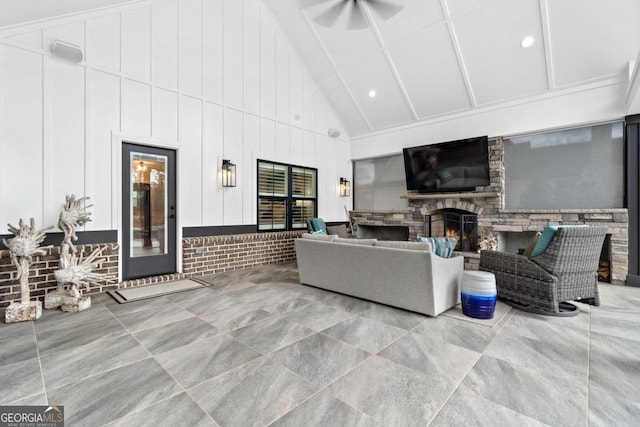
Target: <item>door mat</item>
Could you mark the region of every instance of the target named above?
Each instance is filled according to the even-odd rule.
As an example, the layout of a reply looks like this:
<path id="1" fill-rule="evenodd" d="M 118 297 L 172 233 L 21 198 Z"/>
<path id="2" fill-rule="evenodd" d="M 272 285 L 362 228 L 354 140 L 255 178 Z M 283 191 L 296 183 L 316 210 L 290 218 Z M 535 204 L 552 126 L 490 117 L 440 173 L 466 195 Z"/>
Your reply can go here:
<path id="1" fill-rule="evenodd" d="M 147 299 L 165 295 L 204 287 L 204 284 L 188 279 L 184 279 L 182 280 L 174 281 L 129 288 L 113 290 L 106 292 L 111 296 L 119 303 L 125 303 Z"/>
<path id="2" fill-rule="evenodd" d="M 444 312 L 442 315 L 466 321 L 483 325 L 488 327 L 492 327 L 496 325 L 508 314 L 512 311 L 512 307 L 505 303 L 497 299 L 493 319 L 479 319 L 468 316 L 463 313 L 461 303 Z"/>

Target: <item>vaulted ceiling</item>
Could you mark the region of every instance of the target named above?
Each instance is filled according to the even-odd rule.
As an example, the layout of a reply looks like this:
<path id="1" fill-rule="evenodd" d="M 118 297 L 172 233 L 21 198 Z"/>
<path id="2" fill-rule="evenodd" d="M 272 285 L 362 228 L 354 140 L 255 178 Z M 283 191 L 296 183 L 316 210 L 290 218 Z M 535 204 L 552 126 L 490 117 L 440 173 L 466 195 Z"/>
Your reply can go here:
<path id="1" fill-rule="evenodd" d="M 353 7 L 354 0 L 262 0 L 281 27 L 349 135 L 356 136 L 388 128 L 504 105 L 537 97 L 551 97 L 576 88 L 609 84 L 613 81 L 629 81 L 630 70 L 640 51 L 640 0 L 383 0 L 403 8 L 387 20 L 376 13 L 375 4 L 382 0 L 370 0 L 374 5 L 358 0 L 364 16 L 364 29 L 349 30 L 349 9 Z M 127 2 L 123 0 L 84 0 L 28 1 L 0 0 L 0 27 L 17 23 Z M 315 21 L 326 13 L 337 20 L 328 27 Z M 525 37 L 533 37 L 534 43 L 526 49 L 520 45 Z M 337 16 L 328 10 L 337 11 L 344 2 L 346 9 Z M 375 90 L 377 96 L 369 97 L 370 90 Z"/>
<path id="2" fill-rule="evenodd" d="M 358 30 L 347 30 L 349 14 L 346 9 L 329 28 L 314 21 L 344 0 L 264 0 L 280 24 L 351 136 L 490 106 L 495 106 L 532 97 L 549 96 L 577 86 L 604 84 L 613 80 L 628 80 L 630 63 L 636 59 L 640 50 L 640 0 L 386 0 L 404 8 L 386 21 L 371 6 L 364 2 L 364 16 L 370 25 Z M 533 37 L 533 45 L 527 48 L 520 46 L 525 37 Z M 371 89 L 376 91 L 376 97 L 368 96 Z"/>

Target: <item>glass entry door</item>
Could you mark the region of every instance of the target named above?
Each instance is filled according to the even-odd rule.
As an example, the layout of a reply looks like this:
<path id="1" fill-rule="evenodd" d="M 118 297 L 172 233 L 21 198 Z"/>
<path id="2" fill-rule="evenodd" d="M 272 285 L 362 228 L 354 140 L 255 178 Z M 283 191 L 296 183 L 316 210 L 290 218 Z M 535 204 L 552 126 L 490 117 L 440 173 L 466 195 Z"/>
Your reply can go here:
<path id="1" fill-rule="evenodd" d="M 123 220 L 123 280 L 176 272 L 176 182 L 175 151 L 171 150 L 124 143 L 123 148 L 122 164 L 123 176 L 122 182 L 123 208 L 122 216 Z"/>

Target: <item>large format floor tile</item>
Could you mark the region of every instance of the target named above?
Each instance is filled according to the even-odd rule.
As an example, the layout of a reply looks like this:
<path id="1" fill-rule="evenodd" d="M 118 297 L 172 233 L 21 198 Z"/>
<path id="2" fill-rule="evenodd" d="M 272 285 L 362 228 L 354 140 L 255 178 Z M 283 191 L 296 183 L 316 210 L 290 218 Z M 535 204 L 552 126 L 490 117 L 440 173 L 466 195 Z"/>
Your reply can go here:
<path id="1" fill-rule="evenodd" d="M 220 425 L 232 427 L 264 426 L 277 419 L 295 407 L 317 391 L 315 387 L 285 368 L 263 357 L 246 364 L 239 368 L 221 375 L 211 380 L 190 389 L 189 393 L 204 410 Z"/>
<path id="2" fill-rule="evenodd" d="M 228 335 L 222 335 L 197 341 L 191 344 L 155 355 L 158 361 L 180 384 L 187 388 L 203 382 L 243 364 L 260 356 L 260 354 Z"/>
<path id="3" fill-rule="evenodd" d="M 264 354 L 275 351 L 279 349 L 316 333 L 311 329 L 307 328 L 297 323 L 288 320 L 282 317 L 270 318 L 239 329 L 234 330 L 230 334 L 248 346 Z"/>
<path id="4" fill-rule="evenodd" d="M 628 400 L 640 403 L 640 341 L 631 340 L 595 333 L 591 333 L 592 348 L 590 362 L 590 378 L 591 384 L 596 385 L 604 390 L 614 392 Z"/>
<path id="5" fill-rule="evenodd" d="M 21 400 L 25 398 L 43 393 L 44 391 L 39 359 L 37 358 L 33 358 L 2 366 L 2 379 L 0 382 L 0 405 L 4 405 Z"/>
<path id="6" fill-rule="evenodd" d="M 365 413 L 379 422 L 389 426 L 419 426 L 426 425 L 443 403 L 446 397 L 433 388 L 429 377 L 421 373 L 377 356 L 373 357 L 354 369 L 327 388 L 328 392 Z"/>
<path id="7" fill-rule="evenodd" d="M 65 421 L 68 425 L 89 426 L 97 426 L 114 419 L 122 417 L 134 411 L 142 409 L 181 392 L 181 388 L 154 359 L 150 358 L 58 388 L 52 389 L 47 392 L 50 405 L 65 405 Z"/>
<path id="8" fill-rule="evenodd" d="M 170 323 L 191 318 L 193 318 L 194 314 L 176 305 L 172 305 L 166 310 L 154 308 L 125 314 L 118 316 L 118 319 L 129 331 L 134 332 L 163 326 Z"/>
<path id="9" fill-rule="evenodd" d="M 322 331 L 323 333 L 353 345 L 371 353 L 376 353 L 383 348 L 407 333 L 405 329 L 398 328 L 360 316 L 356 316 Z"/>
<path id="10" fill-rule="evenodd" d="M 412 332 L 422 335 L 432 340 L 445 342 L 478 352 L 482 353 L 500 330 L 499 327 L 489 327 L 475 323 L 457 320 L 457 319 L 445 316 L 439 316 L 437 317 L 431 317 L 426 319 L 412 330 Z"/>
<path id="11" fill-rule="evenodd" d="M 382 425 L 360 411 L 350 406 L 330 395 L 321 391 L 306 401 L 268 426 L 272 427 L 289 427 L 312 426 L 339 426 L 362 427 L 382 427 Z"/>
<path id="12" fill-rule="evenodd" d="M 206 322 L 198 318 L 187 318 L 187 319 L 134 333 L 134 335 L 147 350 L 154 354 L 171 350 L 196 341 L 202 339 L 217 335 L 221 332 L 218 329 Z"/>
<path id="13" fill-rule="evenodd" d="M 433 340 L 428 337 L 412 332 L 410 332 L 377 354 L 382 357 L 423 373 L 430 377 L 432 386 L 439 389 L 444 393 L 450 393 L 463 379 L 478 360 L 482 354 L 443 341 Z"/>
<path id="14" fill-rule="evenodd" d="M 458 389 L 439 412 L 434 420 L 429 425 L 433 427 L 467 426 L 488 427 L 510 427 L 514 426 L 543 427 L 548 425 L 506 407 L 493 402 L 468 391 Z"/>
<path id="15" fill-rule="evenodd" d="M 607 391 L 596 385 L 592 385 L 589 394 L 589 425 L 606 427 L 611 426 L 632 426 L 637 425 L 640 418 L 640 402 L 627 400 L 624 395 L 619 394 L 615 392 Z"/>
<path id="16" fill-rule="evenodd" d="M 548 322 L 538 316 L 518 316 L 506 325 L 487 347 L 485 354 L 537 371 L 546 376 L 553 376 L 574 381 L 580 381 L 586 384 L 588 380 L 589 338 L 589 331 L 581 328 L 565 327 L 557 323 Z"/>
<path id="17" fill-rule="evenodd" d="M 427 316 L 420 314 L 398 309 L 388 306 L 376 304 L 369 309 L 361 313 L 361 316 L 381 322 L 394 327 L 410 330 L 414 328 L 427 319 Z"/>
<path id="18" fill-rule="evenodd" d="M 49 388 L 57 388 L 67 384 L 76 382 L 87 377 L 91 376 L 148 358 L 150 354 L 131 335 L 123 335 L 112 339 L 96 341 L 80 346 L 42 356 L 41 361 L 45 384 Z"/>
<path id="19" fill-rule="evenodd" d="M 550 425 L 567 426 L 584 426 L 586 422 L 587 404 L 587 389 L 581 380 L 571 381 L 556 377 L 552 374 L 546 375 L 536 370 L 532 370 L 512 363 L 484 355 L 478 362 L 464 380 L 460 387 L 464 391 L 472 392 L 493 402 Z"/>
<path id="20" fill-rule="evenodd" d="M 321 333 L 318 333 L 288 346 L 274 353 L 273 360 L 293 371 L 308 381 L 321 387 L 328 385 L 368 358 L 370 354 L 355 347 Z"/>
<path id="21" fill-rule="evenodd" d="M 97 340 L 114 338 L 129 333 L 116 318 L 107 318 L 102 320 L 95 320 L 88 322 L 75 325 L 64 329 L 46 330 L 42 331 L 37 328 L 36 332 L 38 347 L 41 355 L 48 354 L 59 351 L 65 351 L 75 347 L 81 346 Z"/>
<path id="22" fill-rule="evenodd" d="M 351 317 L 354 315 L 339 308 L 338 308 L 319 303 L 315 303 L 287 314 L 285 318 L 301 324 L 316 331 L 320 331 L 334 325 Z"/>
<path id="23" fill-rule="evenodd" d="M 149 406 L 139 411 L 133 412 L 111 423 L 107 424 L 108 427 L 129 427 L 152 426 L 178 426 L 201 427 L 219 427 L 186 393 L 182 393 Z"/>
<path id="24" fill-rule="evenodd" d="M 635 426 L 640 416 L 640 340 L 636 331 L 640 325 L 640 289 L 601 284 L 601 307 L 579 304 L 580 315 L 570 318 L 540 316 L 513 309 L 498 322 L 481 324 L 456 312 L 430 317 L 300 284 L 295 264 L 267 266 L 206 277 L 211 286 L 121 305 L 105 293 L 92 296 L 92 308 L 76 314 L 47 309 L 38 321 L 0 325 L 0 405 L 65 405 L 67 425 L 137 426 L 141 425 L 246 426 L 447 426 L 451 425 L 532 426 L 548 425 Z"/>

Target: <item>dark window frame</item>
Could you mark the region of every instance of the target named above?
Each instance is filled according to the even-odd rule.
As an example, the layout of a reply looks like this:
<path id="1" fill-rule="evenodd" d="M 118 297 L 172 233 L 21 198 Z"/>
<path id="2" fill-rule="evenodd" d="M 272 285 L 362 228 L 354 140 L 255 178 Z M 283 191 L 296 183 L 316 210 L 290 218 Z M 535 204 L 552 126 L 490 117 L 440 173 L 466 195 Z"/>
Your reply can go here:
<path id="1" fill-rule="evenodd" d="M 258 232 L 293 231 L 306 229 L 306 224 L 299 224 L 295 228 L 293 223 L 294 215 L 294 205 L 299 201 L 311 201 L 313 204 L 313 212 L 312 217 L 317 217 L 318 203 L 318 172 L 317 168 L 260 159 L 258 159 L 256 165 L 256 178 L 257 200 L 256 207 L 257 223 L 256 227 Z M 276 166 L 282 168 L 286 168 L 286 196 L 274 195 L 261 195 L 260 180 L 260 169 L 261 165 Z M 263 209 L 261 213 L 261 201 L 280 202 L 285 201 L 285 223 L 283 228 L 273 228 L 274 213 L 270 214 L 272 219 L 271 228 L 261 228 L 261 214 L 265 212 Z M 313 197 L 297 196 L 293 195 L 293 169 L 301 169 L 305 171 L 311 171 L 314 179 L 313 186 Z"/>

